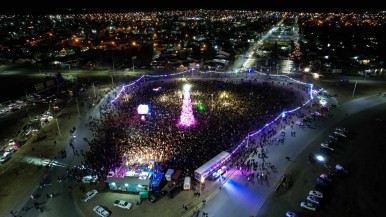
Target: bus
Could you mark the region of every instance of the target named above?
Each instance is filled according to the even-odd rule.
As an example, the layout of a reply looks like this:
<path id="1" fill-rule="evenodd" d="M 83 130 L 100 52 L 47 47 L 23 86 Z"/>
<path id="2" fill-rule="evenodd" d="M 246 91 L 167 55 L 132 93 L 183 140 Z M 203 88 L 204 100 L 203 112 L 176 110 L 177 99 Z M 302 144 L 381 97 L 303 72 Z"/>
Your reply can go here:
<path id="1" fill-rule="evenodd" d="M 210 160 L 197 169 L 196 169 L 194 173 L 197 180 L 201 182 L 211 175 L 212 173 L 216 171 L 224 165 L 229 159 L 231 155 L 229 152 L 223 151 Z"/>

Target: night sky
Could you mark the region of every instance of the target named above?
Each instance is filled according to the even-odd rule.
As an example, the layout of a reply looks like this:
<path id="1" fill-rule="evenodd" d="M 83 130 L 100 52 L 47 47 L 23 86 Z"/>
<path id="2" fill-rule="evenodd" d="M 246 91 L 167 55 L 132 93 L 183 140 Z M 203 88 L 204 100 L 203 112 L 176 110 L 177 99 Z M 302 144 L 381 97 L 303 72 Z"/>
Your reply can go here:
<path id="1" fill-rule="evenodd" d="M 163 10 L 174 10 L 179 9 L 183 10 L 190 9 L 233 9 L 256 10 L 294 11 L 327 12 L 363 12 L 367 11 L 376 12 L 386 9 L 382 0 L 370 0 L 360 1 L 360 4 L 354 3 L 353 0 L 310 0 L 306 1 L 302 0 L 185 0 L 181 1 L 175 0 L 109 0 L 105 1 L 101 0 L 53 0 L 49 1 L 45 0 L 36 0 L 27 2 L 13 1 L 3 2 L 0 8 L 0 14 L 32 14 L 47 13 L 68 12 L 72 13 L 83 12 L 117 12 L 140 11 Z M 179 4 L 173 3 L 178 1 Z"/>

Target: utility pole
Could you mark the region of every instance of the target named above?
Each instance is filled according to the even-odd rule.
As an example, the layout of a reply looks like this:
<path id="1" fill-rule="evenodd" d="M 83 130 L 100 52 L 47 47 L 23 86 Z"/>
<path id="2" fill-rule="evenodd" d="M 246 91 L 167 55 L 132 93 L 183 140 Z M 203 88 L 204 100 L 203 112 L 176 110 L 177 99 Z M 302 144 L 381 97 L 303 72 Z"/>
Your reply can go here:
<path id="1" fill-rule="evenodd" d="M 114 87 L 113 75 L 111 74 L 112 87 L 113 85 Z"/>
<path id="2" fill-rule="evenodd" d="M 29 106 L 27 102 L 28 98 L 27 92 L 25 88 L 24 91 L 25 89 L 26 99 L 25 101 L 26 105 L 26 111 L 29 117 L 29 118 L 31 122 L 31 116 L 29 112 Z"/>
<path id="3" fill-rule="evenodd" d="M 249 141 L 250 137 L 249 139 L 250 135 L 248 131 L 247 143 L 246 147 L 248 148 L 249 144 Z"/>
<path id="4" fill-rule="evenodd" d="M 25 90 L 26 100 L 27 102 L 28 98 L 28 97 L 26 89 L 23 90 Z"/>
<path id="5" fill-rule="evenodd" d="M 137 57 L 136 56 L 132 56 L 132 66 L 133 72 L 135 70 L 134 61 L 134 59 L 135 61 Z"/>
<path id="6" fill-rule="evenodd" d="M 59 137 L 61 137 L 61 133 L 58 122 L 57 117 L 55 117 L 56 122 L 57 124 L 57 128 L 59 133 Z"/>
<path id="7" fill-rule="evenodd" d="M 76 96 L 77 109 L 79 116 L 80 118 L 80 111 L 79 107 L 78 98 Z"/>
<path id="8" fill-rule="evenodd" d="M 96 95 L 95 86 L 93 82 L 93 86 L 94 98 L 96 98 Z"/>
<path id="9" fill-rule="evenodd" d="M 353 98 L 354 96 L 357 84 L 357 80 L 355 83 L 355 84 L 352 95 Z"/>

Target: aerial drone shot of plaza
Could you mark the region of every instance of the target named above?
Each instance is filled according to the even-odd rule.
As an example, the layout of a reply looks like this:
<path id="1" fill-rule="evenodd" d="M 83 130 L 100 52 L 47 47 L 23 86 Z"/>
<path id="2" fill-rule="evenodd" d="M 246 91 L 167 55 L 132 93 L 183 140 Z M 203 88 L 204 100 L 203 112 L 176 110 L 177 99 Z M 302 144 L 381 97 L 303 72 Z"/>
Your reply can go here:
<path id="1" fill-rule="evenodd" d="M 71 2 L 46 5 L 38 8 L 39 2 L 22 5 L 12 2 L 0 10 L 0 185 L 0 217 L 90 217 L 94 216 L 175 217 L 329 217 L 383 216 L 382 199 L 385 161 L 384 154 L 386 106 L 386 8 L 373 0 L 360 6 L 344 2 L 293 3 L 284 1 L 270 2 L 197 1 L 188 5 L 176 5 L 173 1 L 155 2 L 146 0 L 123 3 L 114 0 L 104 5 Z"/>

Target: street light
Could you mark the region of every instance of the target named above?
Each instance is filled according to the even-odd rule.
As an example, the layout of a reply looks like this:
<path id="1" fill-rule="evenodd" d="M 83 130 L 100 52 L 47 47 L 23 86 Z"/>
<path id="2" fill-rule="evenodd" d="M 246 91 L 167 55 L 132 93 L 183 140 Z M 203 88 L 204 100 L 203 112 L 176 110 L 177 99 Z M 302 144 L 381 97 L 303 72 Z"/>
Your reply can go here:
<path id="1" fill-rule="evenodd" d="M 325 168 L 327 168 L 327 169 L 330 173 L 330 170 L 326 164 L 326 158 L 324 156 L 320 155 L 316 155 L 315 157 L 317 161 L 318 160 L 321 164 L 322 163 Z"/>
<path id="2" fill-rule="evenodd" d="M 205 177 L 201 177 L 200 184 L 200 194 L 201 196 L 202 186 L 205 181 Z"/>
<path id="3" fill-rule="evenodd" d="M 134 72 L 134 59 L 135 61 L 137 57 L 135 56 L 133 56 L 132 59 L 132 66 Z"/>
<path id="4" fill-rule="evenodd" d="M 325 163 L 326 160 L 324 156 L 320 155 L 316 155 L 316 157 L 315 157 L 319 162 L 324 163 Z"/>
<path id="5" fill-rule="evenodd" d="M 211 99 L 212 111 L 213 109 L 213 105 L 214 107 L 213 102 L 213 92 L 211 95 L 212 101 Z"/>
<path id="6" fill-rule="evenodd" d="M 60 128 L 58 123 L 58 119 L 59 118 L 55 117 L 56 122 L 59 135 L 59 137 L 61 137 L 61 133 Z"/>

